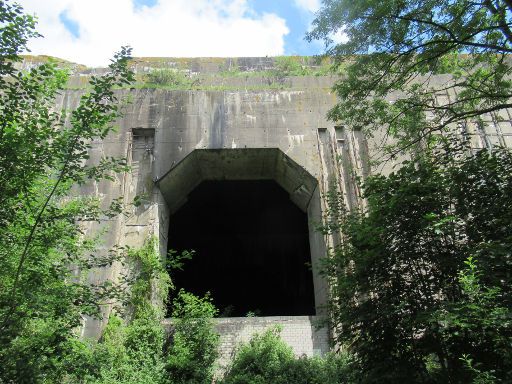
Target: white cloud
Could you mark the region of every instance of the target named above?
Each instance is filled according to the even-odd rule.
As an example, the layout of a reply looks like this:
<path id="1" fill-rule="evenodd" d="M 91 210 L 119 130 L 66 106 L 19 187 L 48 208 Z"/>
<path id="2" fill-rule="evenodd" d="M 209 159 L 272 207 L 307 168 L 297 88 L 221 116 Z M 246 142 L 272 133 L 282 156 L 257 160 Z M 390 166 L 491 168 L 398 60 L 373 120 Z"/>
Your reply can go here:
<path id="1" fill-rule="evenodd" d="M 345 29 L 341 28 L 336 31 L 336 32 L 329 35 L 329 38 L 336 44 L 347 43 L 349 39 L 345 32 L 344 34 L 344 30 Z"/>
<path id="2" fill-rule="evenodd" d="M 257 14 L 248 7 L 247 0 L 159 0 L 155 6 L 151 7 L 144 6 L 135 8 L 131 0 L 18 0 L 27 13 L 34 13 L 39 17 L 38 30 L 44 37 L 30 42 L 29 47 L 33 54 L 45 54 L 92 66 L 104 65 L 108 64 L 108 59 L 123 45 L 131 45 L 135 56 L 185 57 L 203 56 L 227 57 L 279 55 L 284 53 L 284 36 L 289 32 L 284 19 L 269 13 Z M 79 37 L 75 38 L 59 20 L 59 15 L 63 12 L 79 25 Z"/>
<path id="3" fill-rule="evenodd" d="M 296 5 L 300 8 L 313 13 L 317 12 L 320 8 L 320 0 L 294 0 Z"/>

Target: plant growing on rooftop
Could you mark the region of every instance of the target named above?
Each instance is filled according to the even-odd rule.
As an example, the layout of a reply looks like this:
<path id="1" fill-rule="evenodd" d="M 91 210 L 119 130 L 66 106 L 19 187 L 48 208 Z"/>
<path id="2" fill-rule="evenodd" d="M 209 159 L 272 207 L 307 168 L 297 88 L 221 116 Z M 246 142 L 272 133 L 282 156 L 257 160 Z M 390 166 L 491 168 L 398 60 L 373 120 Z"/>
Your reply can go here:
<path id="1" fill-rule="evenodd" d="M 146 75 L 146 82 L 151 85 L 171 88 L 176 89 L 189 89 L 199 84 L 199 79 L 194 79 L 189 75 L 177 69 L 164 68 L 162 69 L 157 69 L 153 70 Z"/>

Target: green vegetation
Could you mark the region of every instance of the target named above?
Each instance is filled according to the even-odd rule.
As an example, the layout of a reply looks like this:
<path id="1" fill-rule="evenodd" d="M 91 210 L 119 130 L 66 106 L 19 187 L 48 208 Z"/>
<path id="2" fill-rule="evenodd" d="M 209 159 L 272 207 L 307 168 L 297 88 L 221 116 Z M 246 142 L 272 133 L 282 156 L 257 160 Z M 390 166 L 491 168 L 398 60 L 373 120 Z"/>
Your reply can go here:
<path id="1" fill-rule="evenodd" d="M 1 1 L 0 6 L 0 181 L 0 382 L 7 383 L 175 383 L 176 366 L 186 358 L 190 367 L 200 367 L 203 379 L 188 378 L 189 371 L 184 372 L 182 382 L 207 384 L 215 355 L 204 350 L 206 338 L 214 349 L 216 337 L 208 321 L 204 320 L 201 344 L 196 346 L 193 341 L 199 326 L 194 323 L 177 323 L 174 337 L 183 341 L 181 350 L 174 342 L 167 353 L 164 345 L 167 338 L 161 323 L 166 310 L 165 300 L 171 284 L 166 266 L 161 260 L 154 240 L 147 241 L 141 249 L 117 248 L 99 255 L 96 249 L 101 233 L 94 238 L 87 237 L 84 229 L 89 222 L 97 222 L 114 217 L 124 209 L 117 199 L 104 209 L 105 202 L 93 197 L 73 196 L 73 188 L 77 185 L 114 179 L 114 174 L 128 170 L 124 159 L 104 158 L 95 163 L 90 162 L 89 153 L 93 142 L 104 139 L 113 129 L 111 124 L 120 116 L 120 102 L 112 88 L 130 85 L 134 74 L 127 68 L 131 50 L 125 47 L 117 54 L 105 75 L 90 78 L 90 91 L 82 96 L 78 107 L 71 111 L 54 111 L 56 97 L 67 81 L 67 73 L 51 61 L 24 72 L 18 71 L 14 65 L 29 38 L 37 36 L 33 17 L 25 15 L 19 6 Z M 79 333 L 85 315 L 100 318 L 103 304 L 117 304 L 99 342 L 80 340 Z M 88 274 L 117 261 L 129 264 L 130 275 L 118 284 L 109 281 L 98 285 L 88 283 Z M 213 314 L 208 299 L 202 300 L 181 292 L 174 306 L 185 317 L 190 313 L 203 319 Z M 169 268 L 179 267 L 186 255 L 170 255 Z"/>
<path id="2" fill-rule="evenodd" d="M 132 264 L 133 276 L 129 276 L 130 282 L 129 295 L 124 312 L 128 322 L 115 315 L 110 315 L 108 323 L 99 342 L 73 340 L 73 349 L 66 357 L 67 364 L 63 383 L 114 384 L 135 384 L 139 383 L 158 384 L 207 384 L 211 382 L 216 354 L 218 337 L 213 330 L 211 319 L 216 312 L 208 297 L 198 298 L 181 290 L 173 302 L 174 314 L 180 318 L 173 320 L 170 341 L 162 324 L 165 313 L 167 293 L 172 286 L 169 276 L 159 254 L 156 240 L 150 239 L 141 249 L 128 249 L 127 258 Z"/>
<path id="3" fill-rule="evenodd" d="M 504 382 L 512 375 L 512 321 L 512 291 L 510 287 L 512 260 L 512 208 L 506 202 L 512 198 L 512 154 L 511 150 L 481 151 L 466 155 L 464 149 L 450 146 L 441 151 L 416 157 L 414 162 L 405 162 L 400 169 L 387 176 L 377 175 L 370 177 L 364 185 L 368 207 L 365 211 L 347 213 L 334 195 L 330 213 L 331 221 L 325 231 L 341 231 L 343 239 L 326 261 L 325 272 L 333 291 L 330 305 L 331 323 L 335 326 L 339 344 L 349 345 L 361 365 L 364 383 L 394 383 L 401 380 L 418 383 L 459 383 L 478 382 L 477 371 L 496 378 L 496 382 Z"/>
<path id="4" fill-rule="evenodd" d="M 342 241 L 330 250 L 323 267 L 331 287 L 329 311 L 338 344 L 346 351 L 321 358 L 296 358 L 273 328 L 240 346 L 222 382 L 226 384 L 249 383 L 506 383 L 512 376 L 512 204 L 512 152 L 501 148 L 475 151 L 447 128 L 469 121 L 483 127 L 485 112 L 498 122 L 498 112 L 508 105 L 512 85 L 507 54 L 511 53 L 510 3 L 499 0 L 477 3 L 463 0 L 367 1 L 325 0 L 310 38 L 326 37 L 343 27 L 350 40 L 330 50 L 338 72 L 346 65 L 346 77 L 334 87 L 342 102 L 331 111 L 330 118 L 370 132 L 385 125 L 397 144 L 389 152 L 411 157 L 390 175 L 372 175 L 364 181 L 363 189 L 367 204 L 364 210 L 347 212 L 339 196 L 333 192 L 325 233 L 341 233 Z M 114 179 L 114 174 L 128 170 L 124 159 L 105 158 L 92 165 L 89 153 L 93 142 L 106 138 L 120 114 L 119 102 L 113 89 L 132 86 L 134 75 L 129 69 L 130 49 L 122 48 L 103 77 L 91 77 L 89 88 L 73 111 L 54 111 L 55 99 L 66 83 L 68 74 L 51 61 L 22 73 L 14 67 L 29 38 L 37 36 L 34 19 L 8 0 L 0 4 L 0 383 L 113 383 L 206 384 L 213 381 L 219 339 L 211 319 L 218 314 L 209 297 L 199 298 L 180 290 L 172 304 L 167 303 L 173 268 L 180 268 L 189 254 L 171 254 L 164 263 L 152 238 L 139 249 L 117 248 L 100 256 L 96 250 L 100 236 L 86 237 L 85 225 L 117 216 L 123 208 L 118 200 L 107 206 L 97 198 L 73 196 L 75 186 Z M 265 73 L 269 80 L 263 87 L 283 87 L 285 77 L 309 74 L 309 69 L 294 57 L 277 59 L 275 69 Z M 185 89 L 204 86 L 179 71 L 155 70 L 146 79 L 154 88 Z M 100 341 L 81 340 L 78 335 L 85 314 L 100 319 L 103 304 L 114 306 Z M 129 273 L 120 283 L 88 284 L 89 273 L 119 261 L 129 265 Z M 433 73 L 450 73 L 452 79 L 444 84 L 426 82 Z M 456 89 L 458 94 L 445 104 L 436 103 L 434 95 Z M 169 307 L 174 318 L 169 336 L 161 323 Z M 394 90 L 403 92 L 392 104 L 385 100 Z"/>
<path id="5" fill-rule="evenodd" d="M 129 293 L 124 312 L 129 321 L 123 319 L 114 314 L 110 315 L 108 323 L 99 341 L 80 340 L 74 335 L 63 341 L 59 350 L 58 365 L 45 366 L 40 369 L 39 376 L 18 376 L 16 382 L 39 383 L 135 384 L 137 383 L 172 384 L 182 383 L 203 384 L 211 383 L 218 339 L 212 327 L 211 318 L 216 312 L 208 297 L 202 299 L 181 291 L 173 302 L 174 314 L 181 317 L 175 320 L 171 326 L 171 343 L 167 345 L 169 338 L 164 329 L 162 322 L 165 312 L 165 301 L 161 297 L 167 297 L 167 292 L 171 285 L 168 274 L 158 252 L 155 240 L 150 240 L 140 249 L 129 249 L 126 255 L 128 260 L 136 272 L 130 277 L 131 281 Z M 48 341 L 35 333 L 35 342 L 43 343 Z M 17 369 L 23 369 L 25 364 L 31 364 L 29 360 L 17 363 Z M 40 359 L 42 355 L 35 355 L 34 360 Z M 160 293 L 159 297 L 155 297 L 155 293 Z M 8 377 L 3 375 L 2 380 Z"/>
<path id="6" fill-rule="evenodd" d="M 327 61 L 318 59 L 313 63 L 317 65 L 311 65 L 312 59 L 308 57 L 290 56 L 282 56 L 274 58 L 274 68 L 268 70 L 252 71 L 241 71 L 236 64 L 232 67 L 216 73 L 191 73 L 187 69 L 169 68 L 154 68 L 148 74 L 137 76 L 137 81 L 131 87 L 140 89 L 193 90 L 225 91 L 242 89 L 252 91 L 288 89 L 290 85 L 286 80 L 291 77 L 310 76 L 325 76 L 332 73 L 330 65 Z M 231 79 L 239 79 L 233 83 Z M 247 84 L 243 84 L 244 79 Z"/>
<path id="7" fill-rule="evenodd" d="M 289 89 L 289 85 L 271 82 L 269 83 L 262 82 L 262 85 L 236 85 L 214 84 L 210 84 L 200 83 L 192 87 L 187 85 L 179 86 L 175 86 L 157 85 L 153 84 L 145 83 L 134 84 L 134 86 L 129 88 L 140 89 L 151 89 L 174 90 L 181 90 L 185 91 L 187 90 L 210 91 L 238 91 L 242 90 L 247 91 L 254 91 L 277 90 Z M 80 87 L 75 89 L 81 89 Z"/>
<path id="8" fill-rule="evenodd" d="M 242 90 L 257 91 L 287 89 L 291 87 L 291 82 L 285 81 L 291 77 L 312 76 L 327 76 L 332 74 L 331 67 L 327 60 L 315 59 L 309 57 L 289 56 L 283 56 L 274 58 L 275 64 L 274 69 L 254 71 L 242 71 L 237 66 L 226 69 L 220 68 L 220 72 L 208 73 L 193 73 L 180 62 L 160 63 L 156 60 L 143 63 L 153 66 L 148 73 L 137 73 L 133 82 L 129 85 L 117 86 L 113 89 L 148 89 L 181 90 L 230 91 Z M 71 71 L 80 71 L 86 69 L 62 60 L 44 56 L 33 57 L 24 55 L 23 61 L 34 61 L 38 59 L 42 62 L 50 61 L 55 63 L 61 68 Z M 77 78 L 71 78 L 63 88 L 77 90 L 91 90 L 92 86 L 87 82 L 87 76 L 81 76 Z M 177 67 L 154 67 L 155 63 L 159 65 L 177 65 Z M 129 68 L 135 67 L 132 63 Z"/>
<path id="9" fill-rule="evenodd" d="M 355 366 L 350 356 L 343 354 L 337 355 L 331 354 L 323 358 L 317 357 L 312 358 L 304 357 L 296 358 L 290 347 L 283 342 L 279 336 L 280 328 L 271 328 L 263 333 L 254 335 L 248 343 L 242 345 L 238 348 L 231 364 L 222 381 L 223 384 L 264 384 L 268 383 L 277 384 L 343 384 L 356 383 Z"/>
<path id="10" fill-rule="evenodd" d="M 238 67 L 225 70 L 218 73 L 208 74 L 190 74 L 182 70 L 165 68 L 152 70 L 150 73 L 142 77 L 134 86 L 137 88 L 154 88 L 170 90 L 207 90 L 216 91 L 245 89 L 254 91 L 272 89 L 285 89 L 290 87 L 286 80 L 294 76 L 324 76 L 330 74 L 330 65 L 321 62 L 316 68 L 304 63 L 308 61 L 308 57 L 289 56 L 275 57 L 274 68 L 262 71 L 240 71 Z M 247 81 L 255 79 L 261 79 L 260 85 L 250 81 L 249 85 L 237 84 L 225 84 L 224 82 L 230 79 L 244 79 Z"/>
<path id="11" fill-rule="evenodd" d="M 59 382 L 66 370 L 68 358 L 77 346 L 76 334 L 84 315 L 96 316 L 100 315 L 100 303 L 115 298 L 116 294 L 109 284 L 94 286 L 87 284 L 87 275 L 93 268 L 108 265 L 118 258 L 120 253 L 115 250 L 101 258 L 94 253 L 95 240 L 84 236 L 84 223 L 114 216 L 122 210 L 116 200 L 105 210 L 98 199 L 91 197 L 74 197 L 71 192 L 74 185 L 113 178 L 114 173 L 126 170 L 124 159 L 104 158 L 94 165 L 87 161 L 91 142 L 105 138 L 112 129 L 111 124 L 119 115 L 119 102 L 111 87 L 129 84 L 133 77 L 127 66 L 130 50 L 125 48 L 116 54 L 107 74 L 101 77 L 92 77 L 93 90 L 81 97 L 78 107 L 72 111 L 54 111 L 55 98 L 66 82 L 67 74 L 50 62 L 22 73 L 13 66 L 30 37 L 36 37 L 33 17 L 24 15 L 20 6 L 2 1 L 0 7 L 0 211 L 0 377 L 3 382 Z"/>
<path id="12" fill-rule="evenodd" d="M 216 316 L 218 312 L 211 302 L 210 296 L 200 298 L 180 290 L 173 304 L 173 332 L 171 345 L 169 349 L 166 364 L 166 370 L 170 383 L 177 384 L 207 384 L 212 382 L 214 371 L 214 364 L 218 356 L 218 350 L 219 336 L 214 332 L 212 318 Z"/>
<path id="13" fill-rule="evenodd" d="M 331 318 L 340 344 L 347 346 L 362 368 L 360 378 L 363 383 L 495 383 L 508 382 L 512 376 L 511 289 L 512 212 L 508 204 L 512 191 L 512 152 L 497 146 L 479 151 L 469 148 L 463 137 L 468 126 L 485 131 L 486 126 L 503 119 L 505 108 L 509 108 L 512 91 L 510 55 L 512 40 L 511 25 L 512 3 L 503 0 L 477 2 L 461 0 L 374 1 L 324 0 L 308 39 L 324 39 L 335 68 L 343 64 L 347 74 L 333 87 L 340 101 L 327 115 L 334 122 L 362 130 L 369 136 L 386 126 L 390 145 L 385 147 L 385 159 L 409 158 L 388 175 L 374 174 L 361 185 L 368 204 L 362 211 L 345 212 L 342 199 L 334 193 L 325 232 L 341 233 L 343 239 L 326 260 L 325 271 L 333 290 L 330 304 Z M 346 43 L 334 44 L 332 35 L 338 32 L 347 34 Z M 446 74 L 441 79 L 434 74 Z"/>
<path id="14" fill-rule="evenodd" d="M 146 84 L 150 87 L 164 87 L 167 89 L 194 89 L 194 87 L 199 85 L 200 83 L 199 79 L 193 79 L 192 76 L 187 74 L 182 71 L 175 69 L 157 69 L 150 72 L 146 77 Z"/>

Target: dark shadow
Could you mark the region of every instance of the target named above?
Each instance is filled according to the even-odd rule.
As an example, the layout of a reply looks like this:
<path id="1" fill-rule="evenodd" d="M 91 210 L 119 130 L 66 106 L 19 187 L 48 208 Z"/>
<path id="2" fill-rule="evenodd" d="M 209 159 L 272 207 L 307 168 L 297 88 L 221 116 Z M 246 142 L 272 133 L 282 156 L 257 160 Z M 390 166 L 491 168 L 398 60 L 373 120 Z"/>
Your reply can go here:
<path id="1" fill-rule="evenodd" d="M 171 277 L 176 286 L 198 295 L 210 292 L 223 317 L 244 316 L 251 312 L 258 316 L 288 315 L 315 315 L 312 273 L 307 265 L 310 261 L 307 215 L 291 202 L 287 193 L 273 180 L 256 181 L 204 181 L 188 195 L 188 200 L 170 219 L 169 248 L 179 251 L 193 249 L 196 253 L 193 259 L 186 263 L 183 271 L 174 272 Z"/>

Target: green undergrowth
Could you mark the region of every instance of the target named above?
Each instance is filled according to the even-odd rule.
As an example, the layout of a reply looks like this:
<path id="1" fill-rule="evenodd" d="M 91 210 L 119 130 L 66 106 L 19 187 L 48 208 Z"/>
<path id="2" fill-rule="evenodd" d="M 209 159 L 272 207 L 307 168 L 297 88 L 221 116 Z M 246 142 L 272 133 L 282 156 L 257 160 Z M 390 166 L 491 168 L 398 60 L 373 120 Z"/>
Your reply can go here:
<path id="1" fill-rule="evenodd" d="M 224 90 L 246 88 L 257 90 L 264 89 L 281 89 L 291 87 L 286 81 L 289 77 L 306 76 L 325 76 L 331 74 L 330 65 L 325 64 L 315 67 L 308 65 L 304 65 L 301 57 L 291 57 L 275 57 L 274 68 L 261 71 L 242 71 L 237 67 L 224 70 L 214 74 L 192 74 L 185 70 L 165 68 L 159 69 L 155 69 L 146 75 L 140 77 L 136 87 L 153 88 L 159 88 L 175 90 Z M 238 85 L 211 84 L 217 79 L 228 79 L 235 78 L 248 80 L 250 78 L 258 78 L 262 79 L 262 85 L 252 85 L 245 87 Z"/>
<path id="2" fill-rule="evenodd" d="M 274 67 L 271 69 L 255 71 L 242 71 L 236 66 L 228 69 L 222 70 L 216 75 L 222 77 L 228 78 L 233 77 L 243 77 L 247 78 L 252 77 L 277 78 L 281 77 L 302 76 L 325 76 L 333 74 L 330 63 L 327 61 L 318 60 L 315 66 L 308 63 L 308 57 L 294 56 L 281 56 L 274 59 Z"/>
<path id="3" fill-rule="evenodd" d="M 279 90 L 291 89 L 292 87 L 288 84 L 270 83 L 272 84 L 250 85 L 234 85 L 214 84 L 216 85 L 208 84 L 201 84 L 189 87 L 185 86 L 175 86 L 152 84 L 135 84 L 131 89 L 159 89 L 173 91 L 173 90 L 190 91 L 241 91 L 239 90 L 252 91 Z"/>
<path id="4" fill-rule="evenodd" d="M 212 319 L 216 314 L 216 310 L 209 296 L 201 298 L 180 290 L 172 304 L 173 316 L 177 317 L 168 331 L 161 325 L 166 312 L 166 300 L 169 290 L 173 287 L 165 263 L 162 262 L 155 239 L 149 239 L 140 249 L 128 249 L 126 262 L 132 271 L 125 279 L 130 288 L 130 294 L 123 308 L 118 309 L 123 316 L 113 313 L 109 317 L 108 323 L 99 341 L 87 341 L 73 340 L 71 351 L 68 355 L 63 383 L 112 384 L 168 384 L 191 383 L 202 384 L 211 383 L 217 354 L 218 336 L 213 330 Z M 188 254 L 177 256 L 172 252 L 168 265 L 180 265 L 180 258 L 189 258 Z"/>
<path id="5" fill-rule="evenodd" d="M 231 364 L 226 372 L 221 372 L 216 365 L 219 354 L 219 336 L 214 330 L 213 318 L 219 315 L 209 295 L 198 297 L 183 290 L 178 291 L 170 307 L 171 322 L 169 328 L 165 328 L 162 321 L 166 313 L 166 299 L 173 286 L 167 269 L 183 268 L 183 260 L 191 257 L 191 253 L 178 254 L 174 252 L 169 253 L 167 263 L 163 263 L 159 254 L 156 239 L 149 239 L 140 249 L 128 248 L 126 255 L 126 264 L 132 272 L 124 278 L 130 288 L 130 294 L 123 308 L 110 315 L 107 325 L 99 341 L 90 341 L 71 340 L 63 368 L 65 373 L 60 381 L 49 380 L 44 383 L 87 384 L 210 384 L 215 382 L 225 384 L 338 384 L 355 382 L 353 376 L 355 361 L 346 354 L 330 354 L 325 357 L 295 357 L 291 349 L 280 337 L 280 328 L 274 327 L 261 334 L 255 334 L 249 342 L 241 345 L 236 350 Z"/>
<path id="6" fill-rule="evenodd" d="M 260 334 L 255 334 L 249 342 L 239 346 L 232 361 L 223 379 L 222 384 L 333 384 L 343 384 L 356 383 L 356 362 L 350 355 L 342 353 L 336 354 L 329 354 L 324 357 L 295 357 L 292 349 L 280 337 L 281 327 L 273 327 Z"/>
<path id="7" fill-rule="evenodd" d="M 129 87 L 121 87 L 113 88 L 118 90 L 121 89 L 157 89 L 169 91 L 251 91 L 282 90 L 290 90 L 294 88 L 289 81 L 284 81 L 281 83 L 265 83 L 263 82 L 259 85 L 251 85 L 241 84 L 235 85 L 199 83 L 192 86 L 184 85 L 164 85 L 147 83 L 139 82 L 141 83 L 136 83 Z M 92 89 L 90 86 L 66 86 L 65 89 L 79 91 Z M 322 87 L 318 89 L 324 89 L 329 90 L 331 87 Z"/>

